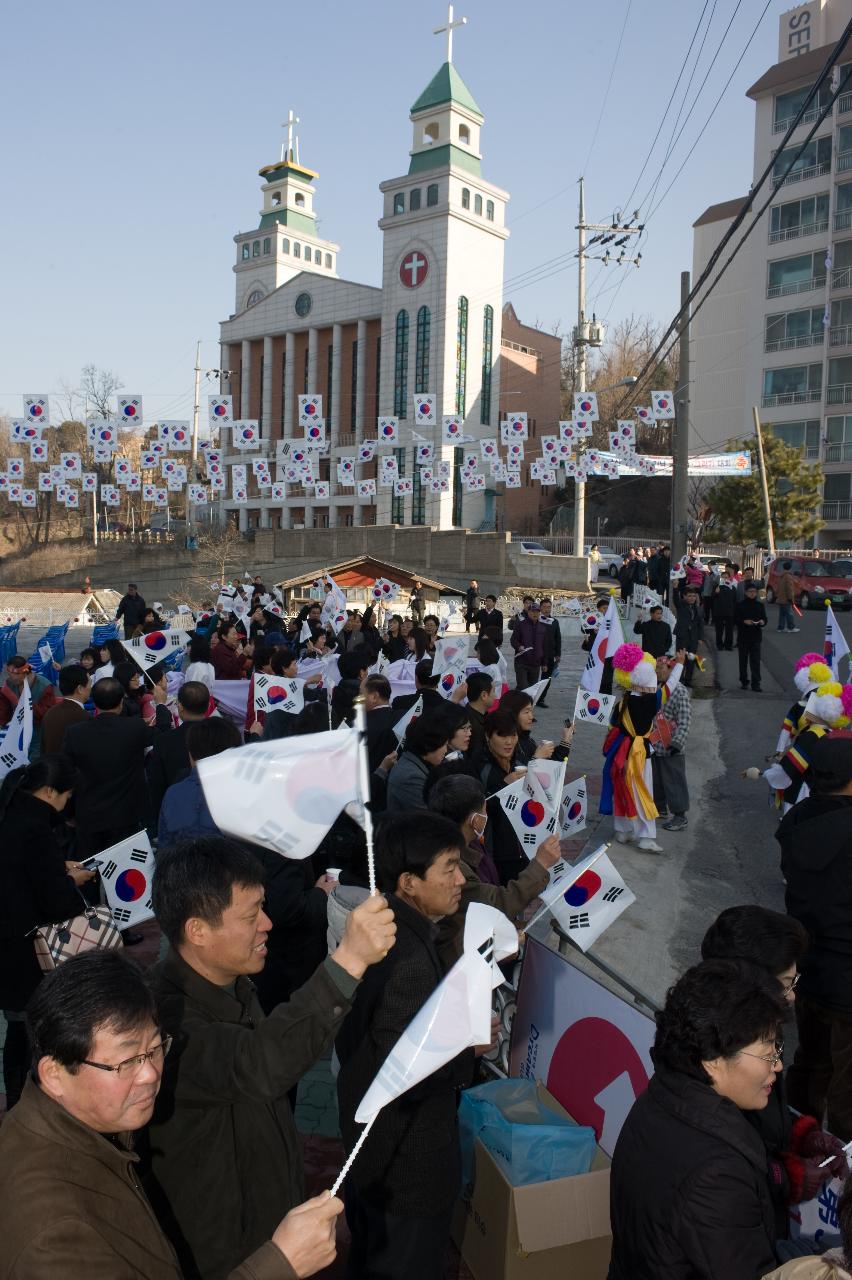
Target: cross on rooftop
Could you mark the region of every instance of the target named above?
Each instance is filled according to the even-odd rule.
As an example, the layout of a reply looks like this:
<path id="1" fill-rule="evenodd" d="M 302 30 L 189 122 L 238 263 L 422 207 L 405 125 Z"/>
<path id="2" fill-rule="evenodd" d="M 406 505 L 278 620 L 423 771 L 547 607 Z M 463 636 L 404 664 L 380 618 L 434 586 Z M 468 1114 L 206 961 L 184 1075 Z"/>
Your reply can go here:
<path id="1" fill-rule="evenodd" d="M 300 118 L 295 115 L 291 108 L 288 113 L 288 117 L 281 127 L 287 129 L 287 134 L 286 151 L 284 142 L 282 148 L 281 161 L 294 161 L 298 164 L 298 158 L 294 149 L 294 126 L 300 123 Z M 298 141 L 296 141 L 296 149 L 298 149 Z"/>
<path id="2" fill-rule="evenodd" d="M 448 6 L 447 24 L 433 30 L 433 34 L 441 34 L 446 32 L 447 38 L 447 56 L 446 61 L 451 65 L 453 58 L 452 54 L 453 48 L 453 32 L 455 28 L 461 27 L 467 24 L 468 19 L 463 17 L 454 21 L 454 7 L 451 2 Z"/>

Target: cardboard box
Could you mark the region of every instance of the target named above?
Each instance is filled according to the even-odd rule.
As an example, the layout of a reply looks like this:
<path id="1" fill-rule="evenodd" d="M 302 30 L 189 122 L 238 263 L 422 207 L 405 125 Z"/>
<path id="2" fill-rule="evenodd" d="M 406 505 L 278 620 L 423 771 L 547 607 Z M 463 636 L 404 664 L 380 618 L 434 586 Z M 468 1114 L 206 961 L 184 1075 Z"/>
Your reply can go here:
<path id="1" fill-rule="evenodd" d="M 589 1173 L 521 1187 L 513 1187 L 487 1149 L 477 1140 L 474 1155 L 474 1187 L 465 1189 L 453 1215 L 452 1237 L 477 1280 L 606 1280 L 611 1254 L 610 1205 L 610 1159 L 597 1147 Z M 539 1081 L 536 1086 L 542 1103 L 564 1117 L 572 1119 Z"/>

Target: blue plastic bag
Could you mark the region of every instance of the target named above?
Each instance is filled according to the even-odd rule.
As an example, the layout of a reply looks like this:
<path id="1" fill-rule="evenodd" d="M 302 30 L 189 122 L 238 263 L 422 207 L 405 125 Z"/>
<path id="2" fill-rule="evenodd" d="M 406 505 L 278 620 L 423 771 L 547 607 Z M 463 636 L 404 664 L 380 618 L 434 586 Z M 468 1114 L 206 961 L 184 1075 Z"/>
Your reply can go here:
<path id="1" fill-rule="evenodd" d="M 494 1081 L 463 1092 L 458 1114 L 464 1184 L 472 1183 L 474 1166 L 473 1153 L 477 1137 L 489 1151 L 513 1186 L 520 1186 L 588 1173 L 595 1151 L 596 1137 L 594 1129 L 577 1125 L 555 1113 L 539 1099 L 535 1082 L 527 1079 L 508 1079 Z"/>

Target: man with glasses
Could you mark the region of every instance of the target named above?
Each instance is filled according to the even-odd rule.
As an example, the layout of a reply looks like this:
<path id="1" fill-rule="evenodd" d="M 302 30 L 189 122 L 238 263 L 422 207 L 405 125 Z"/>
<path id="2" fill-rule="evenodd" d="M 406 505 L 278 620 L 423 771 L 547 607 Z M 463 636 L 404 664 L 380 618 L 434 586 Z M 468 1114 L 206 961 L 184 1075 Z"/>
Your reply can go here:
<path id="1" fill-rule="evenodd" d="M 183 1273 L 141 1187 L 131 1139 L 152 1114 L 171 1038 L 158 1029 L 153 996 L 142 974 L 118 951 L 91 950 L 68 960 L 42 983 L 28 1007 L 27 1023 L 33 1050 L 33 1071 L 21 1099 L 0 1128 L 0 1280 L 31 1280 L 44 1276 L 134 1277 L 138 1280 L 181 1280 Z M 286 1280 L 313 1275 L 334 1260 L 335 1219 L 344 1206 L 326 1193 L 289 1213 L 269 1240 L 230 1273 L 230 1280 Z"/>

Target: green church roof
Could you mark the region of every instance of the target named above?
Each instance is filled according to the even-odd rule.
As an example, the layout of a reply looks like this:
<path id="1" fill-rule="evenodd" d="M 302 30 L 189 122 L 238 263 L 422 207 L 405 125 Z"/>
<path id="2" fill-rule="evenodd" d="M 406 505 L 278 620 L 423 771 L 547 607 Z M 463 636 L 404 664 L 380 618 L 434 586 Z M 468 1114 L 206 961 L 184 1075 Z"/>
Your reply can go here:
<path id="1" fill-rule="evenodd" d="M 455 67 L 447 61 L 439 70 L 411 108 L 411 115 L 448 103 L 453 102 L 484 119 L 483 114 Z"/>

